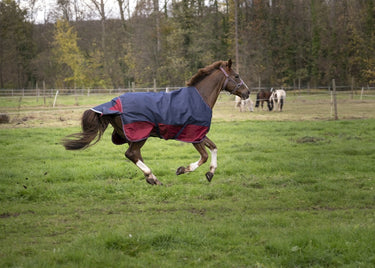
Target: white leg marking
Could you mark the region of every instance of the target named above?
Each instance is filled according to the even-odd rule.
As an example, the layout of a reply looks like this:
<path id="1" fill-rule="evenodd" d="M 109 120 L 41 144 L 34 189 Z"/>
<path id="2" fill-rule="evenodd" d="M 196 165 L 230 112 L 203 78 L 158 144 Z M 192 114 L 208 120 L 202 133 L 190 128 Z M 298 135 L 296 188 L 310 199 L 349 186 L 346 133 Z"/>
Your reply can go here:
<path id="1" fill-rule="evenodd" d="M 249 99 L 249 111 L 252 112 L 254 111 L 254 105 L 251 99 L 249 97 L 248 101 Z"/>
<path id="2" fill-rule="evenodd" d="M 214 150 L 210 150 L 211 154 L 210 172 L 214 173 L 217 167 L 217 149 L 212 149 Z"/>
<path id="3" fill-rule="evenodd" d="M 187 172 L 191 172 L 198 168 L 199 167 L 199 163 L 201 159 L 199 159 L 199 160 L 195 162 L 190 164 L 187 169 Z"/>
<path id="4" fill-rule="evenodd" d="M 141 160 L 138 160 L 136 164 L 138 168 L 139 167 L 142 170 L 145 175 L 147 174 L 148 175 L 152 174 L 151 173 L 151 169 L 144 164 Z"/>

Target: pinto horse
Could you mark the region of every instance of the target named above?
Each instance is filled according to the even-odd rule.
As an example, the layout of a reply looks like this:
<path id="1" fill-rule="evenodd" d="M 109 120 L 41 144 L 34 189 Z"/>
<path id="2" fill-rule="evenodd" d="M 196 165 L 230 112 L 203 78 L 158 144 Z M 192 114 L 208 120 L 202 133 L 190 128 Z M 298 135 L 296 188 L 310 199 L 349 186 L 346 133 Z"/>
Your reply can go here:
<path id="1" fill-rule="evenodd" d="M 240 112 L 244 112 L 246 111 L 253 112 L 254 110 L 253 105 L 254 107 L 252 100 L 249 98 L 245 100 L 242 100 L 239 96 L 235 96 L 235 104 L 234 108 L 238 108 L 239 107 Z"/>
<path id="2" fill-rule="evenodd" d="M 279 90 L 274 90 L 271 95 L 269 101 L 272 102 L 274 107 L 275 107 L 275 111 L 278 109 L 281 113 L 286 96 L 286 94 L 285 90 L 281 89 L 277 89 Z"/>
<path id="3" fill-rule="evenodd" d="M 255 107 L 259 108 L 259 103 L 261 106 L 263 111 L 263 104 L 265 101 L 270 112 L 273 108 L 273 104 L 274 103 L 270 102 L 270 98 L 273 89 L 269 90 L 263 90 L 262 88 L 262 90 L 258 92 L 256 98 L 256 102 Z"/>
<path id="4" fill-rule="evenodd" d="M 217 147 L 206 135 L 209 129 L 212 115 L 211 111 L 215 104 L 221 90 L 225 90 L 244 99 L 249 97 L 250 91 L 238 74 L 232 70 L 232 60 L 227 61 L 218 61 L 198 71 L 187 84 L 188 88 L 184 88 L 177 92 L 166 93 L 162 92 L 156 93 L 152 92 L 126 93 L 121 96 L 134 96 L 132 100 L 123 100 L 119 97 L 114 99 L 109 103 L 103 104 L 85 111 L 82 117 L 82 132 L 67 136 L 62 142 L 64 147 L 68 150 L 84 149 L 98 142 L 109 124 L 113 126 L 112 142 L 116 144 L 128 143 L 129 147 L 124 155 L 129 159 L 143 172 L 147 182 L 153 185 L 158 185 L 162 184 L 144 162 L 141 153 L 141 149 L 149 136 L 167 139 L 178 139 L 187 142 L 191 142 L 200 155 L 200 159 L 190 164 L 186 167 L 182 166 L 177 169 L 176 174 L 179 175 L 193 171 L 207 161 L 208 155 L 205 146 L 209 149 L 211 156 L 210 168 L 206 175 L 207 181 L 211 181 L 217 166 Z M 189 114 L 187 123 L 178 123 L 173 126 L 171 116 L 177 113 L 178 120 Z M 163 116 L 157 115 L 153 108 L 161 105 L 166 112 Z M 186 96 L 187 100 L 176 100 L 174 105 L 174 99 L 178 95 Z M 137 121 L 133 118 L 143 112 L 147 110 L 145 115 L 141 115 L 141 121 Z M 184 110 L 180 113 L 175 106 L 183 106 Z M 135 107 L 135 112 L 129 115 L 127 111 Z M 186 107 L 185 103 L 192 103 Z M 154 119 L 149 118 L 154 115 Z M 153 99 L 157 100 L 154 104 Z"/>

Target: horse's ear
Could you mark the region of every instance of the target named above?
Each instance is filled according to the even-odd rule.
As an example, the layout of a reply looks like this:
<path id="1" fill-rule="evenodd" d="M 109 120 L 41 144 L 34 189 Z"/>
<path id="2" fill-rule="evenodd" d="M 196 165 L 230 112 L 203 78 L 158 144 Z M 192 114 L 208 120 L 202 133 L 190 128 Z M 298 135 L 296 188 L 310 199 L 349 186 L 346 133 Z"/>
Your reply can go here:
<path id="1" fill-rule="evenodd" d="M 230 58 L 228 61 L 227 67 L 228 65 L 228 69 L 231 69 L 232 64 L 232 60 Z"/>

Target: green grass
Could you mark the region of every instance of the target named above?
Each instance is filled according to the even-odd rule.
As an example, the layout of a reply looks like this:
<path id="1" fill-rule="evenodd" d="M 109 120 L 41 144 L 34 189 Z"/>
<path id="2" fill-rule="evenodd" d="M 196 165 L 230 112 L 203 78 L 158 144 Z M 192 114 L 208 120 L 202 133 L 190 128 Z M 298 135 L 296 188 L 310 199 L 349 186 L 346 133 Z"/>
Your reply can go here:
<path id="1" fill-rule="evenodd" d="M 0 129 L 0 267 L 241 267 L 375 267 L 375 190 L 375 119 L 360 120 L 283 122 L 279 121 L 214 121 L 209 136 L 218 146 L 218 169 L 211 183 L 207 182 L 204 175 L 209 169 L 208 163 L 188 175 L 175 176 L 177 167 L 196 161 L 199 157 L 192 145 L 178 142 L 150 139 L 142 150 L 145 162 L 165 185 L 158 187 L 148 185 L 138 169 L 123 156 L 127 146 L 111 145 L 109 130 L 101 142 L 85 151 L 67 152 L 59 143 L 63 136 L 78 131 L 77 127 L 57 128 L 30 128 Z"/>

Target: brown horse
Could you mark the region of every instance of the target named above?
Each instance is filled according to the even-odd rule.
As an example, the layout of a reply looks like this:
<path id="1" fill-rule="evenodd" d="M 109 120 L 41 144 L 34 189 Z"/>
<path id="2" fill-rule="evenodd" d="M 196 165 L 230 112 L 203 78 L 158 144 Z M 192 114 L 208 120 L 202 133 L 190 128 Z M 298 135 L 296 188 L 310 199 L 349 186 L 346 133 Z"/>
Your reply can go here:
<path id="1" fill-rule="evenodd" d="M 161 185 L 161 183 L 152 172 L 150 168 L 145 164 L 141 155 L 141 149 L 148 138 L 136 141 L 131 141 L 124 132 L 124 128 L 121 116 L 117 114 L 109 115 L 103 115 L 91 109 L 84 112 L 82 119 L 82 132 L 70 135 L 63 139 L 63 145 L 68 150 L 84 149 L 98 142 L 109 124 L 113 126 L 114 130 L 112 136 L 112 141 L 116 144 L 129 143 L 125 156 L 129 159 L 139 168 L 143 171 L 147 182 L 154 185 Z M 225 90 L 244 99 L 248 98 L 250 94 L 249 89 L 239 76 L 232 68 L 232 61 L 219 61 L 199 70 L 186 85 L 194 87 L 210 110 L 214 107 L 221 90 Z M 209 183 L 212 179 L 217 166 L 217 147 L 205 134 L 199 142 L 193 142 L 193 145 L 200 154 L 200 159 L 186 167 L 180 166 L 175 173 L 178 175 L 193 171 L 207 161 L 208 155 L 205 146 L 210 150 L 211 156 L 210 170 L 206 173 L 206 177 Z M 151 132 L 149 136 L 160 137 L 160 129 L 156 127 Z M 194 107 L 189 108 L 194 110 Z"/>
<path id="2" fill-rule="evenodd" d="M 263 104 L 265 101 L 270 112 L 273 108 L 273 103 L 274 102 L 270 101 L 270 97 L 272 93 L 272 89 L 270 90 L 263 90 L 262 88 L 262 90 L 258 92 L 256 98 L 256 102 L 255 107 L 259 108 L 259 103 L 261 106 L 263 111 Z"/>

